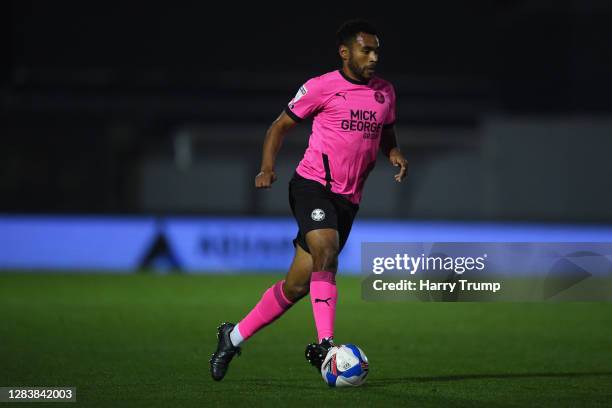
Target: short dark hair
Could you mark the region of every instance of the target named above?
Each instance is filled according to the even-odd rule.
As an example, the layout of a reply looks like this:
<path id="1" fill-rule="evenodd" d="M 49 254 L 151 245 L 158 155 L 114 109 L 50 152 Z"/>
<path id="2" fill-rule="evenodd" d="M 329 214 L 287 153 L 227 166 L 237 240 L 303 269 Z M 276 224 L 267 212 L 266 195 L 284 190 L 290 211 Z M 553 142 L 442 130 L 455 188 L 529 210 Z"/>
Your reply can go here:
<path id="1" fill-rule="evenodd" d="M 377 35 L 377 31 L 375 27 L 369 22 L 363 19 L 353 19 L 345 22 L 341 25 L 337 32 L 336 37 L 338 47 L 341 45 L 350 46 L 352 41 L 354 41 L 358 33 L 362 32 L 368 34 Z"/>

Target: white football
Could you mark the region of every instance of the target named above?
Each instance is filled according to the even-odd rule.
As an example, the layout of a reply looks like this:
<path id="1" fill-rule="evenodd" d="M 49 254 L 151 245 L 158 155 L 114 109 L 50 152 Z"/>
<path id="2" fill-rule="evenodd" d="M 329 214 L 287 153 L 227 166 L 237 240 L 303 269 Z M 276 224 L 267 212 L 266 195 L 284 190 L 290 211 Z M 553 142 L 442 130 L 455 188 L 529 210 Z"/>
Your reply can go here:
<path id="1" fill-rule="evenodd" d="M 335 346 L 330 349 L 321 367 L 321 373 L 324 380 L 330 387 L 343 387 L 352 386 L 354 387 L 362 385 L 365 381 L 369 371 L 369 365 L 367 357 L 360 348 L 352 344 L 342 344 L 344 345 Z"/>

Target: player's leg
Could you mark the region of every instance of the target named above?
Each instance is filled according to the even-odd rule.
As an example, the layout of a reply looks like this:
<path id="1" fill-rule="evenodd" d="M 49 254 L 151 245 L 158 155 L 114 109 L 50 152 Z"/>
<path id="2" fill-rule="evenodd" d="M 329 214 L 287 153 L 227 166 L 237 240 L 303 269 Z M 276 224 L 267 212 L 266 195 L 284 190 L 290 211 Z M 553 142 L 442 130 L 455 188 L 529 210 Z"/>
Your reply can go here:
<path id="1" fill-rule="evenodd" d="M 263 328 L 277 319 L 296 302 L 306 295 L 309 290 L 308 284 L 312 270 L 312 257 L 297 244 L 292 263 L 285 279 L 277 282 L 265 292 L 260 301 L 236 326 L 233 330 L 231 335 L 232 343 L 237 346 Z"/>
<path id="2" fill-rule="evenodd" d="M 338 231 L 333 228 L 325 228 L 309 231 L 306 235 L 306 241 L 313 260 L 313 270 L 310 283 L 310 293 L 312 308 L 319 341 L 308 345 L 305 351 L 305 356 L 308 362 L 320 370 L 322 363 L 333 343 L 335 312 L 338 294 L 335 279 L 335 275 L 338 267 L 339 237 Z"/>
<path id="3" fill-rule="evenodd" d="M 358 210 L 358 206 L 341 197 L 330 196 L 334 207 L 331 213 L 335 218 L 337 228 L 315 230 L 308 233 L 309 246 L 313 255 L 313 273 L 311 281 L 311 299 L 317 327 L 319 342 L 310 344 L 306 347 L 305 355 L 307 360 L 319 370 L 328 351 L 333 345 L 335 306 L 337 302 L 337 289 L 335 283 L 335 277 L 338 267 L 338 256 L 348 239 L 354 218 Z"/>
<path id="4" fill-rule="evenodd" d="M 338 296 L 335 278 L 338 266 L 339 242 L 339 235 L 337 230 L 332 228 L 312 230 L 306 234 L 306 241 L 310 250 L 313 262 L 313 272 L 311 276 L 310 287 L 311 300 L 316 328 L 319 342 L 324 340 L 333 338 L 336 306 Z"/>
<path id="5" fill-rule="evenodd" d="M 338 297 L 335 278 L 338 267 L 338 257 L 348 238 L 354 218 L 358 210 L 358 206 L 339 196 L 330 194 L 330 200 L 333 205 L 333 209 L 330 213 L 334 220 L 335 228 L 326 228 L 309 231 L 306 235 L 306 241 L 313 259 L 313 273 L 311 279 L 311 298 L 319 342 L 325 339 L 332 339 L 334 334 L 334 325 L 337 297 Z"/>
<path id="6" fill-rule="evenodd" d="M 218 329 L 218 344 L 216 352 L 212 356 L 210 362 L 210 369 L 213 379 L 220 381 L 226 374 L 229 364 L 234 356 L 240 353 L 240 344 L 260 330 L 277 319 L 297 301 L 308 293 L 308 283 L 312 269 L 312 259 L 310 255 L 297 245 L 294 258 L 286 279 L 277 282 L 271 287 L 266 290 L 260 300 L 250 312 L 236 325 L 229 323 L 222 324 Z"/>
<path id="7" fill-rule="evenodd" d="M 311 274 L 313 270 L 313 263 L 312 256 L 307 252 L 297 243 L 295 246 L 296 251 L 290 268 L 285 278 L 283 288 L 283 292 L 288 299 L 294 303 L 298 301 L 309 293 Z"/>

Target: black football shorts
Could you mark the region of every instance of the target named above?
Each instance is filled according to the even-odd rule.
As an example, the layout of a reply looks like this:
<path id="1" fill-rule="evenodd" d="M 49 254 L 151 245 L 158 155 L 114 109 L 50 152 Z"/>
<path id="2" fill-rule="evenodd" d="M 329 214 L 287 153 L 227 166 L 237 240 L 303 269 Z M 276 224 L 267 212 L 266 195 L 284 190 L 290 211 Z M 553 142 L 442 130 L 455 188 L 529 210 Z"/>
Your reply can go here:
<path id="1" fill-rule="evenodd" d="M 299 230 L 293 242 L 295 247 L 297 243 L 306 251 L 310 253 L 305 237 L 308 232 L 316 229 L 331 228 L 337 230 L 339 234 L 340 252 L 347 241 L 354 219 L 359 207 L 351 202 L 344 196 L 334 193 L 318 182 L 304 178 L 295 173 L 289 184 L 289 201 L 293 214 L 297 221 Z"/>

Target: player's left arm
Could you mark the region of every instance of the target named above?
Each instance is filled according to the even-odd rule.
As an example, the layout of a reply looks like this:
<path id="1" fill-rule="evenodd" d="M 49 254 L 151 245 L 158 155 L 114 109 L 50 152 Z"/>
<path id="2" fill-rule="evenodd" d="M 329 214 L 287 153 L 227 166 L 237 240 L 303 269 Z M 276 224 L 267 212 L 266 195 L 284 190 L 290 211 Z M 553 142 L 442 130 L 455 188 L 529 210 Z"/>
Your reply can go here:
<path id="1" fill-rule="evenodd" d="M 388 157 L 390 162 L 393 166 L 400 167 L 399 173 L 395 174 L 394 177 L 397 182 L 401 182 L 406 177 L 407 171 L 407 161 L 402 154 L 398 145 L 395 130 L 395 126 L 393 125 L 382 129 L 381 138 L 381 149 L 384 155 Z"/>

